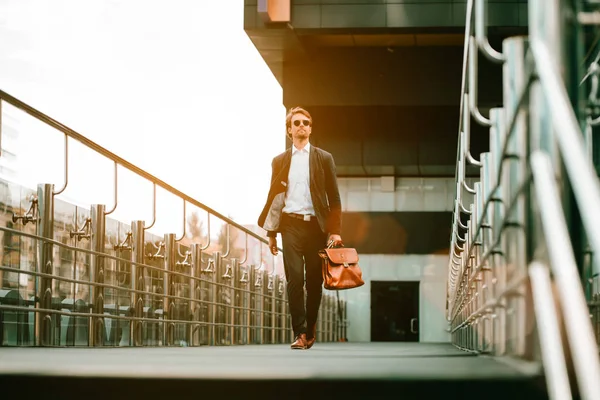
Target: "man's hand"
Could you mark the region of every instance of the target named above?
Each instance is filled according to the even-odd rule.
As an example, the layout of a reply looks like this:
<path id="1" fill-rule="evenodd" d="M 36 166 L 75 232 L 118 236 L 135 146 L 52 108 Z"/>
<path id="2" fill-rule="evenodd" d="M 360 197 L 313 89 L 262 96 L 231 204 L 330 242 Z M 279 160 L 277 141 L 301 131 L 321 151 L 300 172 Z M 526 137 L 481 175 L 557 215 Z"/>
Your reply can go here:
<path id="1" fill-rule="evenodd" d="M 332 242 L 333 240 L 333 245 L 336 246 L 343 244 L 341 236 L 337 234 L 331 234 L 329 237 L 327 244 L 328 242 L 328 244 Z"/>
<path id="2" fill-rule="evenodd" d="M 269 249 L 271 253 L 272 254 L 276 256 L 278 253 L 277 237 L 269 237 Z"/>

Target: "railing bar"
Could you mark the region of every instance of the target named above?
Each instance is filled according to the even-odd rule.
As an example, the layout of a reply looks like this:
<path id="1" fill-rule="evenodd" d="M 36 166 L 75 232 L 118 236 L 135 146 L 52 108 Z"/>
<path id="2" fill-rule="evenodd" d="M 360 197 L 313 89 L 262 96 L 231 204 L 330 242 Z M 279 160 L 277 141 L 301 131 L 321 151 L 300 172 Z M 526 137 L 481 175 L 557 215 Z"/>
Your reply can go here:
<path id="1" fill-rule="evenodd" d="M 565 87 L 560 81 L 558 72 L 554 68 L 551 58 L 545 45 L 537 40 L 531 40 L 531 46 L 537 70 L 546 98 L 553 100 L 548 102 L 553 123 L 558 134 L 554 135 L 560 149 L 576 200 L 581 212 L 586 217 L 582 219 L 592 250 L 600 253 L 600 213 L 597 212 L 597 208 L 600 203 L 600 188 L 596 172 L 586 152 L 578 122 L 569 100 Z M 600 273 L 600 257 L 595 257 L 593 264 L 594 273 Z"/>
<path id="2" fill-rule="evenodd" d="M 540 214 L 544 236 L 549 243 L 547 249 L 552 270 L 559 293 L 558 297 L 562 307 L 569 344 L 576 373 L 577 381 L 583 398 L 590 399 L 600 399 L 600 361 L 598 357 L 598 348 L 589 318 L 589 314 L 572 248 L 570 242 L 568 230 L 555 181 L 554 172 L 549 156 L 541 151 L 535 151 L 531 156 L 531 165 L 533 173 L 536 198 L 540 207 Z M 564 129 L 559 130 L 560 134 L 565 134 L 569 127 L 566 123 Z M 558 93 L 552 100 L 560 99 Z"/>
<path id="3" fill-rule="evenodd" d="M 489 60 L 496 63 L 502 63 L 506 60 L 506 56 L 502 53 L 494 49 L 488 41 L 486 30 L 487 4 L 483 3 L 487 0 L 477 0 L 475 22 L 476 39 L 478 46 Z"/>
<path id="4" fill-rule="evenodd" d="M 478 309 L 470 314 L 461 324 L 454 328 L 451 332 L 453 333 L 462 327 L 467 324 L 478 315 L 488 314 L 490 312 L 485 312 L 486 310 L 494 307 L 498 307 L 500 299 L 501 299 L 517 292 L 522 284 L 526 281 L 528 277 L 525 274 L 516 278 L 504 288 L 502 292 L 501 291 L 497 298 L 488 300 L 487 302 Z M 459 313 L 456 313 L 450 322 L 454 322 Z"/>
<path id="5" fill-rule="evenodd" d="M 164 268 L 137 262 L 131 260 L 118 257 L 109 254 L 87 249 L 71 246 L 55 240 L 28 233 L 13 229 L 0 226 L 0 231 L 3 231 L 50 243 L 69 250 L 104 257 L 111 260 L 118 261 L 147 268 L 150 270 L 160 272 L 164 272 Z M 203 282 L 213 282 L 211 281 L 196 277 L 180 272 L 172 271 L 171 274 L 192 279 Z M 0 267 L 0 270 L 9 269 L 12 271 L 20 271 L 24 272 L 24 270 L 16 270 L 9 267 Z M 129 274 L 129 272 L 124 272 L 118 271 L 122 274 Z M 215 285 L 223 285 L 218 283 L 215 282 Z M 54 277 L 54 275 L 50 275 L 47 277 Z"/>
<path id="6" fill-rule="evenodd" d="M 511 200 L 508 206 L 505 210 L 505 214 L 500 224 L 500 231 L 497 236 L 495 241 L 484 254 L 480 263 L 475 267 L 478 271 L 489 257 L 491 255 L 498 252 L 496 249 L 501 241 L 501 234 L 504 230 L 509 224 L 512 218 L 511 213 L 518 203 L 520 195 L 523 195 L 523 191 L 528 188 L 528 186 L 531 181 L 531 174 L 529 174 L 527 178 L 520 184 L 517 191 Z M 475 244 L 474 242 L 470 247 L 468 255 L 470 257 Z"/>
<path id="7" fill-rule="evenodd" d="M 479 263 L 473 268 L 464 268 L 461 275 L 459 277 L 461 282 L 465 282 L 465 274 L 469 269 L 473 269 L 473 273 L 468 278 L 470 282 L 481 269 L 491 255 L 498 253 L 498 250 L 496 250 L 502 239 L 501 233 L 506 227 L 511 218 L 510 215 L 514 207 L 518 204 L 518 200 L 522 193 L 528 186 L 531 180 L 531 175 L 529 175 L 521 184 L 513 197 L 512 197 L 503 219 L 500 225 L 500 231 L 496 237 L 494 243 L 490 245 L 488 249 L 481 258 Z M 450 296 L 454 299 L 452 304 L 455 304 L 459 299 L 460 292 L 455 292 Z M 471 258 L 471 251 L 476 244 L 470 246 L 469 253 L 466 257 Z"/>
<path id="8" fill-rule="evenodd" d="M 30 276 L 49 278 L 57 281 L 64 282 L 73 283 L 117 290 L 129 293 L 148 294 L 162 298 L 170 298 L 188 301 L 198 302 L 203 302 L 209 304 L 218 304 L 216 303 L 202 300 L 194 300 L 188 297 L 172 295 L 165 295 L 153 292 L 151 292 L 103 283 L 94 283 L 87 281 L 44 273 L 26 270 L 22 270 L 9 267 L 0 266 L 0 271 L 14 272 Z M 208 283 L 215 286 L 229 289 L 233 288 L 225 284 L 211 281 L 205 279 L 188 276 L 183 277 L 195 279 L 197 281 Z M 257 293 L 256 295 L 266 298 L 274 298 L 274 295 L 269 295 L 261 293 Z M 236 289 L 243 293 L 254 293 L 247 289 Z M 162 278 L 155 278 L 158 282 L 162 282 Z M 173 276 L 180 273 L 172 272 Z M 119 272 L 123 274 L 127 272 Z"/>
<path id="9" fill-rule="evenodd" d="M 524 86 L 518 97 L 518 101 L 516 109 L 511 118 L 505 137 L 506 137 L 501 154 L 503 161 L 508 158 L 507 153 L 508 146 L 513 134 L 518 117 L 518 110 L 522 107 L 527 95 L 532 82 L 533 82 L 533 75 L 529 72 Z M 498 201 L 493 195 L 501 186 L 501 180 L 497 179 L 496 185 L 491 189 L 490 193 L 492 194 L 485 202 L 483 209 L 487 210 L 490 202 L 494 201 Z M 502 175 L 505 162 L 501 162 L 497 176 L 499 179 Z M 477 236 L 481 227 L 480 220 L 478 222 L 475 234 Z M 456 209 L 453 216 L 455 221 L 457 220 Z M 459 207 L 463 208 L 462 203 Z"/>
<path id="10" fill-rule="evenodd" d="M 56 195 L 55 196 L 59 195 L 65 191 L 68 185 L 69 169 L 68 171 L 69 165 L 68 160 L 69 156 L 68 145 L 68 141 L 69 137 L 65 132 L 64 137 L 64 184 L 62 188 L 52 194 Z"/>
<path id="11" fill-rule="evenodd" d="M 166 323 L 210 325 L 211 326 L 230 326 L 244 328 L 244 327 L 257 328 L 262 328 L 262 325 L 238 325 L 215 322 L 215 323 L 206 321 L 194 320 L 181 320 L 156 318 L 140 317 L 132 317 L 109 314 L 89 313 L 76 312 L 56 310 L 54 309 L 39 309 L 20 306 L 0 305 L 0 309 L 12 311 L 32 312 L 36 313 L 41 312 L 60 315 L 80 317 L 93 317 L 111 319 L 117 319 L 129 321 L 136 321 L 160 323 L 166 322 Z M 276 329 L 287 329 L 282 327 Z"/>
<path id="12" fill-rule="evenodd" d="M 459 111 L 460 118 L 459 119 L 459 127 L 458 131 L 461 132 L 462 130 L 462 117 L 464 110 L 465 106 L 464 101 L 464 94 L 466 93 L 467 77 L 467 70 L 468 48 L 469 37 L 471 36 L 472 28 L 471 24 L 472 18 L 473 6 L 474 0 L 468 0 L 466 6 L 466 15 L 465 32 L 463 59 L 461 86 L 460 102 Z"/>
<path id="13" fill-rule="evenodd" d="M 505 136 L 506 137 L 501 154 L 503 160 L 500 164 L 499 170 L 497 176 L 497 181 L 495 186 L 491 189 L 490 193 L 494 194 L 501 186 L 501 178 L 503 171 L 505 162 L 503 161 L 507 159 L 507 150 L 514 131 L 515 126 L 518 118 L 518 111 L 523 105 L 527 96 L 528 91 L 533 81 L 533 75 L 529 74 L 523 89 L 519 95 L 518 102 L 515 113 L 513 113 L 510 123 Z M 487 210 L 489 203 L 499 201 L 491 194 L 488 199 L 486 199 L 483 209 Z M 476 230 L 475 236 L 477 236 L 481 227 L 481 222 L 479 219 Z"/>
<path id="14" fill-rule="evenodd" d="M 105 215 L 109 215 L 113 213 L 116 209 L 118 204 L 118 165 L 116 161 L 114 163 L 114 205 L 112 209 L 106 212 L 105 211 Z"/>
<path id="15" fill-rule="evenodd" d="M 554 297 L 550 275 L 547 267 L 538 262 L 533 262 L 529 267 L 529 272 L 534 310 L 539 326 L 544 328 L 538 330 L 540 341 L 541 353 L 545 374 L 545 380 L 549 394 L 549 398 L 554 400 L 563 399 L 572 399 L 564 351 L 562 343 L 560 327 L 554 302 Z"/>

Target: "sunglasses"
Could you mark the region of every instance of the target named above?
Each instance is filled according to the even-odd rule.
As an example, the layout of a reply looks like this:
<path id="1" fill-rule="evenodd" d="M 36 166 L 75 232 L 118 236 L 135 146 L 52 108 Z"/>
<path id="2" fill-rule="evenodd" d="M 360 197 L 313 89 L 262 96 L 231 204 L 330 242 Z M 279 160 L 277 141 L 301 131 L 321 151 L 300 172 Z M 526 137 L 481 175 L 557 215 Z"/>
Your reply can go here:
<path id="1" fill-rule="evenodd" d="M 301 122 L 304 126 L 310 126 L 311 124 L 309 120 L 296 120 L 292 123 L 297 127 L 300 126 Z"/>

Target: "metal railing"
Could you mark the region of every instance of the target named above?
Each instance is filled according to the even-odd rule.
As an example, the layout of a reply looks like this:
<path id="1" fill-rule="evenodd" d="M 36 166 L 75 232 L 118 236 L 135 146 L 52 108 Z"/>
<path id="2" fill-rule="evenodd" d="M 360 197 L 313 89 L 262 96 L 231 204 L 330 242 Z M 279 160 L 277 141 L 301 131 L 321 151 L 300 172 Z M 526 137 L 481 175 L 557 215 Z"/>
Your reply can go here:
<path id="1" fill-rule="evenodd" d="M 587 399 L 600 399 L 600 363 L 596 338 L 571 242 L 569 230 L 561 200 L 566 196 L 565 182 L 572 189 L 592 255 L 600 250 L 600 185 L 561 74 L 561 12 L 567 9 L 561 0 L 529 0 L 529 37 L 513 37 L 503 40 L 502 53 L 492 49 L 485 37 L 486 0 L 468 1 L 457 157 L 456 193 L 450 250 L 447 315 L 453 344 L 465 350 L 539 362 L 543 365 L 550 397 L 557 399 L 572 398 L 567 367 L 572 365 L 580 395 Z M 493 61 L 503 65 L 503 108 L 491 108 L 488 119 L 477 108 L 477 55 L 480 50 Z M 469 125 L 471 117 L 489 128 L 489 150 L 477 160 L 470 154 Z M 467 162 L 480 168 L 479 180 L 470 187 L 464 177 Z M 600 259 L 593 256 L 591 263 L 594 277 L 600 273 Z M 475 36 L 470 28 L 473 12 L 475 17 Z M 565 354 L 563 343 L 569 346 L 570 358 Z"/>
<path id="2" fill-rule="evenodd" d="M 292 339 L 285 279 L 276 273 L 274 256 L 269 270 L 263 264 L 263 251 L 268 243 L 266 239 L 223 215 L 5 92 L 0 91 L 0 139 L 2 135 L 2 102 L 7 103 L 64 134 L 64 183 L 58 191 L 53 184 L 39 184 L 35 191 L 0 180 L 0 261 L 0 346 L 186 346 L 264 343 L 289 343 Z M 69 185 L 69 140 L 75 140 L 114 163 L 114 203 L 110 210 L 103 204 L 93 204 L 89 209 L 71 204 L 57 198 Z M 108 217 L 117 207 L 119 198 L 117 180 L 119 168 L 125 168 L 153 185 L 153 220 L 148 224 L 140 219 L 127 224 Z M 156 190 L 158 186 L 183 201 L 183 234 L 168 233 L 160 237 L 148 232 L 156 223 Z M 323 296 L 317 327 L 317 341 L 335 341 L 345 336 L 345 305 L 326 292 Z M 207 212 L 207 232 L 202 243 L 186 242 L 186 208 L 187 204 Z M 211 243 L 210 221 L 212 216 L 222 221 L 226 234 L 226 243 Z M 245 235 L 245 249 L 236 248 L 230 235 L 232 229 Z M 6 195 L 11 190 L 22 194 L 16 203 Z M 250 259 L 253 253 L 260 254 L 260 261 Z"/>

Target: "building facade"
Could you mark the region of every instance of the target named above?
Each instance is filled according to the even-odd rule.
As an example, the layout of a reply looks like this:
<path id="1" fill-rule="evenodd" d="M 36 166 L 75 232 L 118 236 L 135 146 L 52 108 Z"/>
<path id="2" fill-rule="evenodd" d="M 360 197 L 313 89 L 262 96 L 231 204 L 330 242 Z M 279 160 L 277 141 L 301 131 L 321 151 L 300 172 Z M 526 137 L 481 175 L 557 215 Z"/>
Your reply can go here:
<path id="1" fill-rule="evenodd" d="M 348 301 L 348 340 L 353 341 L 403 341 L 448 342 L 445 293 L 454 191 L 466 7 L 466 1 L 442 0 L 434 2 L 397 0 L 245 0 L 244 29 L 283 88 L 284 107 L 302 106 L 311 112 L 313 119 L 312 143 L 332 153 L 336 162 L 343 209 L 343 238 L 346 246 L 357 248 L 366 283 L 363 287 L 339 293 Z M 527 23 L 527 1 L 489 1 L 488 34 L 491 45 L 498 48 L 505 37 L 523 32 Z M 502 101 L 501 68 L 480 57 L 478 105 L 483 114 Z M 471 147 L 476 155 L 487 150 L 487 131 L 472 123 Z"/>

